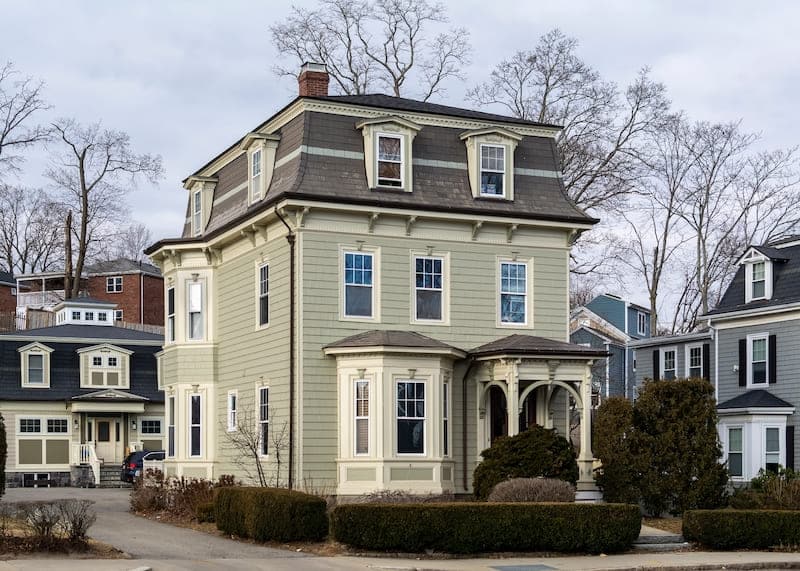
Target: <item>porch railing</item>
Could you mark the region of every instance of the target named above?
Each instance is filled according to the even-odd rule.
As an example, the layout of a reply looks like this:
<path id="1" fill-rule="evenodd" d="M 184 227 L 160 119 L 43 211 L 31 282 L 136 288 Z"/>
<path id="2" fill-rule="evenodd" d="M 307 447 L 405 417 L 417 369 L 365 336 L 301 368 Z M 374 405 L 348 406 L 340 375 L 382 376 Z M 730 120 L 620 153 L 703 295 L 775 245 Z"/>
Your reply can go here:
<path id="1" fill-rule="evenodd" d="M 94 445 L 90 444 L 73 444 L 72 453 L 71 464 L 76 465 L 87 465 L 91 466 L 95 481 L 95 485 L 98 485 L 100 481 L 100 462 L 95 452 Z"/>

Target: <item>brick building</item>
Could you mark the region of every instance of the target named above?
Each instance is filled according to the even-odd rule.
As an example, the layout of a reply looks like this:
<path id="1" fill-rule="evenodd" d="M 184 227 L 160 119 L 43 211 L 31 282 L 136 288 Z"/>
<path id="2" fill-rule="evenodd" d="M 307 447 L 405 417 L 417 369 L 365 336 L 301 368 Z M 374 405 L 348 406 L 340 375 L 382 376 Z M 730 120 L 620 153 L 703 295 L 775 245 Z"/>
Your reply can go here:
<path id="1" fill-rule="evenodd" d="M 17 304 L 16 297 L 16 289 L 17 285 L 11 273 L 0 271 L 0 313 L 6 313 L 13 312 L 16 308 Z"/>

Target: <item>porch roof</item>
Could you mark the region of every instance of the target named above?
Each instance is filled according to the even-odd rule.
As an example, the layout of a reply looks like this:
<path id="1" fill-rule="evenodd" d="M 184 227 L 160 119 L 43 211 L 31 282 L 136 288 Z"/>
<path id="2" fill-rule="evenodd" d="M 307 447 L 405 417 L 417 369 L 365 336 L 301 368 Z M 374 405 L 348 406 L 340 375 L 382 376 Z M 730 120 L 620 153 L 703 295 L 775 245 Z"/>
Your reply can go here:
<path id="1" fill-rule="evenodd" d="M 609 354 L 603 350 L 531 335 L 519 334 L 513 334 L 472 349 L 469 354 L 474 357 L 487 357 L 503 355 L 538 356 L 544 357 L 551 356 L 567 356 L 589 358 L 598 358 L 605 357 Z"/>
<path id="2" fill-rule="evenodd" d="M 151 399 L 121 390 L 115 389 L 104 389 L 73 397 L 70 408 L 72 412 L 102 412 L 106 413 L 117 412 L 123 412 L 140 413 L 144 412 L 146 402 Z"/>
<path id="3" fill-rule="evenodd" d="M 716 405 L 718 409 L 724 410 L 733 409 L 770 408 L 793 408 L 792 404 L 774 395 L 766 390 L 760 389 L 746 391 L 745 393 Z"/>

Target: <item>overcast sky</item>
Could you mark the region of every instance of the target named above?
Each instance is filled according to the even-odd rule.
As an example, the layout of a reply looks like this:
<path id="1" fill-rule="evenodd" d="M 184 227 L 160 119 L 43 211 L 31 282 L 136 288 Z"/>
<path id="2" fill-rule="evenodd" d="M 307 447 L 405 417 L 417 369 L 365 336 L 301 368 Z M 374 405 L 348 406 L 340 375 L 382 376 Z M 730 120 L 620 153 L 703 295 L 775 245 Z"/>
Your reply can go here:
<path id="1" fill-rule="evenodd" d="M 292 2 L 238 1 L 120 1 L 0 0 L 0 60 L 12 60 L 22 72 L 46 81 L 45 98 L 54 106 L 48 117 L 69 116 L 87 122 L 101 120 L 107 127 L 128 131 L 135 151 L 162 154 L 167 176 L 156 188 L 145 184 L 130 196 L 131 218 L 148 224 L 155 239 L 179 235 L 187 197 L 179 181 L 296 96 L 296 82 L 275 77 L 271 70 L 276 58 L 267 27 L 287 16 Z M 800 113 L 796 110 L 800 83 L 800 2 L 686 1 L 577 1 L 463 0 L 446 2 L 452 24 L 469 29 L 475 53 L 465 83 L 452 85 L 440 102 L 464 106 L 464 89 L 486 78 L 494 64 L 518 50 L 532 48 L 539 36 L 555 26 L 580 40 L 579 54 L 605 77 L 625 85 L 642 66 L 650 66 L 654 78 L 665 83 L 676 108 L 697 119 L 720 120 L 743 119 L 746 129 L 761 132 L 767 147 L 794 146 L 800 139 Z M 21 183 L 44 185 L 42 153 L 30 156 Z M 305 0 L 294 4 L 311 7 L 315 2 Z"/>

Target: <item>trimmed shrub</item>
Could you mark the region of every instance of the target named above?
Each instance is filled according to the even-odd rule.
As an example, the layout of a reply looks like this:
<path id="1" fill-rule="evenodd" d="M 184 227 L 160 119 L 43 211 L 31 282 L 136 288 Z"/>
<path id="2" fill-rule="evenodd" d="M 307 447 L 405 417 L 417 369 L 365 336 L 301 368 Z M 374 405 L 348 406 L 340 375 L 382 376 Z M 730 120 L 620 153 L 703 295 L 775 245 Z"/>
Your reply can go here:
<path id="1" fill-rule="evenodd" d="M 563 503 L 574 502 L 576 490 L 574 486 L 568 482 L 561 480 L 549 478 L 515 478 L 497 484 L 488 497 L 488 502 L 552 502 Z"/>
<path id="2" fill-rule="evenodd" d="M 596 471 L 596 481 L 603 493 L 604 499 L 609 502 L 632 503 L 639 503 L 638 474 L 642 472 L 638 466 L 641 462 L 641 456 L 637 454 L 630 442 L 633 431 L 633 403 L 624 397 L 612 397 L 603 401 L 598 408 L 593 427 L 593 449 L 595 456 L 601 460 L 603 466 Z"/>
<path id="3" fill-rule="evenodd" d="M 195 510 L 195 517 L 199 523 L 213 523 L 215 520 L 214 516 L 215 514 L 215 507 L 213 502 L 206 502 L 198 505 Z"/>
<path id="4" fill-rule="evenodd" d="M 428 550 L 447 553 L 527 552 L 541 551 L 607 553 L 627 550 L 638 536 L 641 525 L 641 515 L 638 506 L 615 504 L 538 504 L 462 502 L 441 504 L 403 504 L 399 505 L 351 504 L 337 506 L 331 513 L 332 538 L 357 548 L 396 552 L 422 552 Z"/>
<path id="5" fill-rule="evenodd" d="M 683 534 L 686 539 L 716 549 L 763 549 L 775 546 L 795 546 L 800 544 L 800 513 L 784 510 L 690 510 L 683 514 Z"/>
<path id="6" fill-rule="evenodd" d="M 5 491 L 6 477 L 5 473 L 7 457 L 7 448 L 6 431 L 3 417 L 0 413 L 0 498 L 3 496 Z"/>
<path id="7" fill-rule="evenodd" d="M 491 447 L 482 452 L 483 460 L 475 469 L 473 483 L 475 496 L 479 499 L 486 499 L 493 488 L 499 483 L 512 478 L 524 478 L 543 477 L 560 479 L 575 484 L 579 474 L 574 449 L 571 443 L 564 438 L 556 434 L 555 430 L 535 425 L 519 434 L 511 437 L 498 437 Z"/>
<path id="8" fill-rule="evenodd" d="M 228 534 L 253 539 L 257 541 L 312 541 L 324 539 L 328 532 L 327 504 L 323 498 L 295 491 L 274 488 L 238 487 L 224 487 L 217 490 L 215 501 L 214 516 L 218 529 Z"/>

